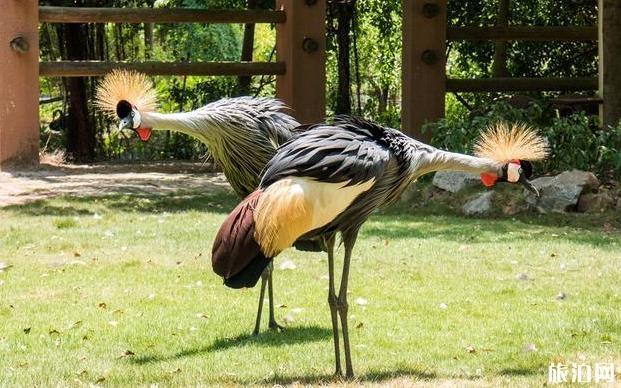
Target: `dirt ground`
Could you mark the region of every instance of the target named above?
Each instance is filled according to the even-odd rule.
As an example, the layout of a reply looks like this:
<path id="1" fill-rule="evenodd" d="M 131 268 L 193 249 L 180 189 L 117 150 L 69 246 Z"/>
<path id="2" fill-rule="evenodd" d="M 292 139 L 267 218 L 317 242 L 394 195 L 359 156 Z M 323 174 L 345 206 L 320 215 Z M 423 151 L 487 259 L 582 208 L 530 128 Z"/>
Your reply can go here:
<path id="1" fill-rule="evenodd" d="M 229 187 L 223 173 L 216 172 L 213 165 L 209 164 L 181 162 L 172 163 L 124 164 L 68 165 L 57 166 L 42 164 L 38 169 L 4 172 L 0 172 L 0 207 L 11 205 L 20 204 L 64 194 L 88 196 L 114 194 L 161 193 L 173 192 L 182 189 L 190 189 L 201 188 L 208 190 L 220 187 Z"/>

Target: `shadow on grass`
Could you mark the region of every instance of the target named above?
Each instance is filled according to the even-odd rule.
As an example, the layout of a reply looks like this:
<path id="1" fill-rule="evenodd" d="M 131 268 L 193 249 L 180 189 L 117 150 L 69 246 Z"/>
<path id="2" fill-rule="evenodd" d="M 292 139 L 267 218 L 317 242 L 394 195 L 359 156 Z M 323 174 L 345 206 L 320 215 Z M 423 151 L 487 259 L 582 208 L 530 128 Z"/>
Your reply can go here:
<path id="1" fill-rule="evenodd" d="M 402 204 L 387 208 L 371 218 L 371 223 L 365 225 L 360 233 L 387 239 L 410 238 L 426 239 L 431 238 L 465 241 L 469 243 L 488 242 L 492 237 L 495 242 L 509 242 L 514 241 L 551 238 L 554 233 L 561 238 L 600 247 L 609 247 L 615 233 L 601 233 L 604 224 L 616 231 L 621 229 L 621 219 L 620 215 L 556 214 L 522 214 L 514 216 L 502 216 L 483 218 L 466 217 L 458 214 L 453 210 L 438 208 L 412 208 Z M 230 190 L 218 188 L 207 192 L 195 189 L 179 190 L 162 194 L 149 193 L 131 194 L 110 194 L 99 196 L 63 196 L 51 199 L 41 200 L 27 204 L 10 206 L 3 209 L 19 214 L 34 216 L 46 215 L 64 217 L 89 215 L 95 212 L 137 212 L 142 213 L 198 211 L 225 214 L 229 213 L 240 200 Z"/>
<path id="2" fill-rule="evenodd" d="M 400 206 L 383 211 L 371 218 L 372 223 L 364 226 L 361 231 L 362 235 L 371 235 L 386 239 L 397 238 L 417 238 L 422 239 L 435 238 L 472 243 L 489 242 L 491 236 L 494 242 L 529 241 L 533 239 L 548 239 L 557 237 L 563 239 L 570 239 L 575 242 L 588 244 L 604 248 L 609 247 L 616 250 L 610 244 L 613 239 L 618 239 L 618 233 L 603 233 L 603 224 L 607 222 L 610 227 L 621 229 L 621 218 L 602 219 L 600 215 L 549 214 L 544 216 L 536 214 L 526 214 L 512 217 L 480 218 L 467 217 L 449 212 L 431 214 L 426 211 L 418 213 L 416 209 L 405 209 Z"/>
<path id="3" fill-rule="evenodd" d="M 131 362 L 137 364 L 144 364 L 174 360 L 188 357 L 192 357 L 207 353 L 215 352 L 235 348 L 248 346 L 275 347 L 300 343 L 322 341 L 332 337 L 332 331 L 322 327 L 314 326 L 296 327 L 288 328 L 281 332 L 273 331 L 266 331 L 257 336 L 250 334 L 242 334 L 235 337 L 218 339 L 208 346 L 186 349 L 176 353 L 168 355 L 150 355 L 132 358 Z"/>
<path id="4" fill-rule="evenodd" d="M 545 372 L 543 372 L 544 368 L 538 365 L 531 368 L 518 367 L 514 368 L 506 368 L 499 371 L 499 375 L 511 377 L 524 376 L 529 376 L 538 375 L 543 376 Z"/>
<path id="5" fill-rule="evenodd" d="M 322 385 L 334 383 L 369 383 L 380 383 L 389 380 L 404 378 L 411 378 L 415 380 L 431 380 L 437 378 L 437 374 L 431 371 L 402 366 L 398 366 L 393 370 L 372 370 L 360 375 L 356 375 L 354 380 L 350 381 L 332 374 L 324 374 L 293 376 L 284 376 L 276 374 L 269 378 L 261 381 L 261 383 L 270 384 L 280 384 L 284 385 L 297 383 L 299 384 Z"/>
<path id="6" fill-rule="evenodd" d="M 238 202 L 238 198 L 231 192 L 225 189 L 216 189 L 209 193 L 198 193 L 193 190 L 164 194 L 110 194 L 98 196 L 86 196 L 82 197 L 65 195 L 49 199 L 38 200 L 30 203 L 19 205 L 11 205 L 3 209 L 18 214 L 32 216 L 76 216 L 93 214 L 95 205 L 97 211 L 114 211 L 147 213 L 164 212 L 171 213 L 189 211 L 200 211 L 218 213 L 229 213 Z"/>

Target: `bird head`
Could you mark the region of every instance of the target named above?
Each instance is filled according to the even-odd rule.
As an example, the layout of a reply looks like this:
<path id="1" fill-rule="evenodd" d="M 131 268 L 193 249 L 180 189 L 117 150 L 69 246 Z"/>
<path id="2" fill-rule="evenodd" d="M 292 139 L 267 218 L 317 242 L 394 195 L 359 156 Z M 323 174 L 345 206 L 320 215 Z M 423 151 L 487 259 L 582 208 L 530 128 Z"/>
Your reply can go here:
<path id="1" fill-rule="evenodd" d="M 116 114 L 120 120 L 118 126 L 119 130 L 129 129 L 135 131 L 141 140 L 145 142 L 149 140 L 153 129 L 141 126 L 141 115 L 138 109 L 126 100 L 122 100 L 118 102 L 116 109 Z"/>
<path id="2" fill-rule="evenodd" d="M 152 129 L 147 126 L 143 125 L 142 117 L 142 113 L 147 112 L 154 111 L 156 107 L 156 93 L 153 87 L 144 74 L 131 71 L 119 70 L 115 70 L 106 75 L 97 88 L 96 97 L 96 105 L 110 116 L 115 117 L 119 119 L 119 130 L 129 129 L 135 131 L 142 141 L 148 141 L 151 136 Z"/>
<path id="3" fill-rule="evenodd" d="M 484 157 L 504 164 L 499 173 L 493 172 L 485 172 L 481 174 L 482 183 L 488 187 L 492 187 L 498 182 L 520 183 L 528 190 L 539 197 L 539 191 L 529 180 L 533 174 L 533 166 L 531 162 L 544 159 L 548 153 L 547 142 L 532 129 L 523 124 L 516 124 L 498 123 L 488 128 L 480 137 L 475 146 L 475 154 L 479 157 Z"/>

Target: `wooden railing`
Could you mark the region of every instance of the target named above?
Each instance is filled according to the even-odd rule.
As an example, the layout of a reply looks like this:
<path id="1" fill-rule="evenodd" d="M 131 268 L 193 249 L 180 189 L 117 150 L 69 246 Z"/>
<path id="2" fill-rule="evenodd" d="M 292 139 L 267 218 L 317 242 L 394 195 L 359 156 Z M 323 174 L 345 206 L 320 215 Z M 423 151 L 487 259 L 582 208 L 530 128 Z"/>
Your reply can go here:
<path id="1" fill-rule="evenodd" d="M 49 62 L 40 62 L 39 69 L 40 76 L 55 77 L 69 77 L 102 76 L 114 69 L 122 69 L 133 70 L 152 75 L 189 75 L 212 76 L 223 76 L 282 75 L 287 71 L 284 62 L 165 62 L 131 62 L 93 61 L 51 61 Z"/>
<path id="2" fill-rule="evenodd" d="M 291 108 L 291 113 L 301 122 L 317 122 L 323 120 L 325 113 L 325 1 L 297 0 L 276 0 L 276 10 L 213 10 L 191 9 L 115 8 L 39 7 L 37 0 L 1 1 L 2 7 L 0 15 L 0 61 L 3 76 L 2 91 L 6 103 L 0 111 L 0 170 L 6 165 L 17 163 L 36 164 L 38 160 L 39 142 L 38 94 L 39 88 L 39 77 L 73 77 L 100 76 L 116 68 L 132 69 L 152 75 L 226 75 L 231 76 L 276 75 L 276 95 Z M 272 23 L 276 25 L 276 62 L 122 62 L 85 60 L 81 61 L 49 61 L 39 62 L 39 23 Z"/>
<path id="3" fill-rule="evenodd" d="M 591 101 L 601 101 L 600 114 L 602 125 L 616 125 L 621 115 L 621 73 L 617 69 L 621 54 L 618 49 L 621 45 L 621 2 L 608 0 L 591 1 L 593 8 L 597 2 L 599 15 L 597 26 L 510 26 L 489 27 L 449 26 L 447 20 L 447 0 L 402 0 L 403 10 L 402 129 L 414 137 L 428 140 L 431 134 L 420 131 L 425 123 L 436 121 L 444 116 L 446 92 L 515 92 L 538 91 L 598 91 L 598 96 Z M 447 78 L 445 55 L 448 41 L 532 41 L 597 42 L 599 49 L 599 77 L 565 77 L 517 78 L 453 79 Z"/>
<path id="4" fill-rule="evenodd" d="M 598 37 L 597 27 L 561 26 L 521 26 L 499 27 L 464 27 L 448 26 L 446 37 L 447 41 L 534 41 L 542 42 L 549 41 L 597 41 Z M 598 89 L 598 77 L 529 77 L 516 78 L 506 77 L 501 78 L 495 77 L 480 79 L 446 79 L 446 91 L 451 92 L 506 92 L 529 91 L 592 91 Z"/>
<path id="5" fill-rule="evenodd" d="M 39 63 L 39 75 L 47 77 L 75 77 L 100 76 L 119 68 L 139 71 L 151 75 L 243 76 L 264 75 L 276 75 L 277 96 L 285 101 L 294 110 L 293 114 L 300 120 L 306 122 L 322 120 L 325 114 L 325 2 L 304 2 L 300 0 L 277 0 L 276 10 L 213 10 L 195 9 L 107 8 L 55 7 L 44 6 L 39 8 L 39 23 L 271 23 L 276 25 L 277 62 L 159 62 L 155 61 L 141 62 L 95 61 L 90 60 L 76 61 L 44 61 Z"/>
<path id="6" fill-rule="evenodd" d="M 286 22 L 286 15 L 285 11 L 267 10 L 216 10 L 194 9 L 165 9 L 143 8 L 90 8 L 41 6 L 39 10 L 39 21 L 49 23 L 282 23 Z"/>
<path id="7" fill-rule="evenodd" d="M 90 8 L 41 6 L 39 10 L 39 21 L 47 23 L 273 23 L 280 24 L 286 22 L 286 12 L 279 10 L 224 10 L 178 9 L 128 8 Z M 139 71 L 151 75 L 182 75 L 221 76 L 284 75 L 287 67 L 284 62 L 159 62 L 155 61 L 139 62 L 88 61 L 49 61 L 39 62 L 40 76 L 67 77 L 101 76 L 114 69 L 127 69 Z"/>

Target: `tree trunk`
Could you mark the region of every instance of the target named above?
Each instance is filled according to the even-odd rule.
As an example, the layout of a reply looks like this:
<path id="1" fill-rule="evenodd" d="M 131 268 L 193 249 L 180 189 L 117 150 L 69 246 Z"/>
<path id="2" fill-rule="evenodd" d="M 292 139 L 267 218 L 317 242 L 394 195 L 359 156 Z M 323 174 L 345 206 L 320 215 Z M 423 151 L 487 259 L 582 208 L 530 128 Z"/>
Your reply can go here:
<path id="1" fill-rule="evenodd" d="M 108 58 L 106 50 L 105 26 L 104 24 L 103 24 L 96 24 L 95 30 L 96 38 L 96 53 L 95 57 L 100 60 L 105 60 Z"/>
<path id="2" fill-rule="evenodd" d="M 356 4 L 356 0 L 333 0 L 329 2 L 329 13 L 332 18 L 336 20 L 336 38 L 338 54 L 337 56 L 338 72 L 337 90 L 335 114 L 351 114 L 351 91 L 350 68 L 350 53 L 351 41 L 352 21 Z"/>
<path id="3" fill-rule="evenodd" d="M 494 43 L 494 54 L 492 66 L 492 77 L 509 77 L 507 66 L 507 42 L 503 41 L 498 41 Z M 498 13 L 497 12 L 496 26 L 503 27 L 508 26 L 510 4 L 510 0 L 499 0 Z"/>
<path id="4" fill-rule="evenodd" d="M 152 55 L 153 47 L 153 39 L 154 23 L 145 23 L 144 26 L 144 33 L 145 55 L 145 59 L 150 59 Z"/>
<path id="5" fill-rule="evenodd" d="M 117 60 L 121 61 L 125 59 L 124 44 L 122 33 L 122 24 L 118 23 L 114 25 L 115 31 L 115 42 L 116 54 Z"/>
<path id="6" fill-rule="evenodd" d="M 72 77 L 65 80 L 66 91 L 69 97 L 69 107 L 67 127 L 67 151 L 72 159 L 81 162 L 89 162 L 93 160 L 95 155 L 95 132 L 91 122 L 87 104 L 87 83 L 85 78 L 76 78 Z M 84 24 L 63 24 L 63 33 L 66 53 L 69 60 L 84 60 L 88 58 L 88 25 Z"/>
<path id="7" fill-rule="evenodd" d="M 244 31 L 241 55 L 241 61 L 252 61 L 253 57 L 255 27 L 255 23 L 246 23 L 244 27 Z M 238 80 L 238 91 L 239 95 L 246 95 L 250 94 L 251 76 L 240 76 Z M 258 0 L 247 0 L 247 9 L 256 9 L 258 6 Z"/>

